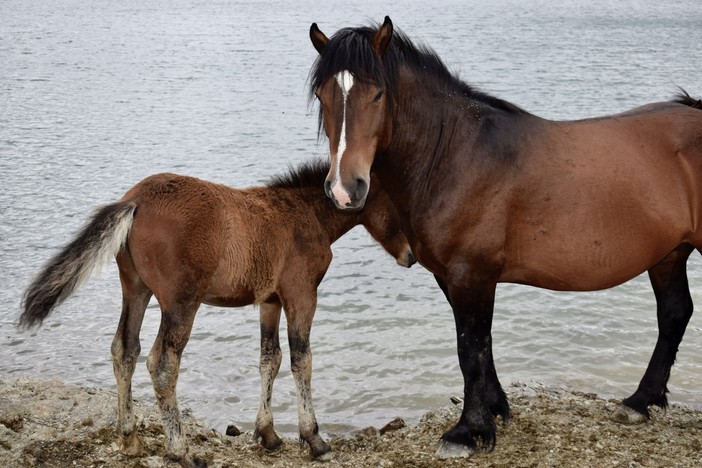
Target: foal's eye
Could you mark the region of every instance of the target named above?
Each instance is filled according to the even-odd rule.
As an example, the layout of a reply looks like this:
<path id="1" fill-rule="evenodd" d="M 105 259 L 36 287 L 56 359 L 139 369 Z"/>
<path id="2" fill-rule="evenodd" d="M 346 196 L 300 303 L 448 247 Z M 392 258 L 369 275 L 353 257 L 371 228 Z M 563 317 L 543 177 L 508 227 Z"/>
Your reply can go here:
<path id="1" fill-rule="evenodd" d="M 379 102 L 382 98 L 385 92 L 381 91 L 375 96 L 374 101 L 375 102 Z"/>

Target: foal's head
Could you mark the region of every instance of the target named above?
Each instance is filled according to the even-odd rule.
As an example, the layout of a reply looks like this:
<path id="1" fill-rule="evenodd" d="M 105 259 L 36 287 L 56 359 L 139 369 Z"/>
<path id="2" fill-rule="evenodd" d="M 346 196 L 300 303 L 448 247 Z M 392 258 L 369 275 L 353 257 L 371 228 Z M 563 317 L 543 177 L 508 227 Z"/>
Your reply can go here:
<path id="1" fill-rule="evenodd" d="M 312 73 L 312 90 L 320 102 L 320 122 L 323 126 L 329 139 L 331 168 L 325 182 L 325 192 L 340 209 L 355 209 L 363 207 L 368 193 L 371 167 L 377 151 L 381 151 L 389 144 L 391 132 L 390 117 L 392 98 L 385 93 L 389 82 L 388 71 L 382 62 L 393 35 L 393 24 L 386 16 L 384 24 L 376 30 L 369 28 L 342 29 L 330 39 L 313 23 L 310 30 L 312 43 L 320 54 Z"/>
<path id="2" fill-rule="evenodd" d="M 389 197 L 377 180 L 373 176 L 365 206 L 360 216 L 361 223 L 371 235 L 388 253 L 394 257 L 399 265 L 410 268 L 416 261 L 410 247 L 409 242 L 401 228 L 400 217 Z"/>

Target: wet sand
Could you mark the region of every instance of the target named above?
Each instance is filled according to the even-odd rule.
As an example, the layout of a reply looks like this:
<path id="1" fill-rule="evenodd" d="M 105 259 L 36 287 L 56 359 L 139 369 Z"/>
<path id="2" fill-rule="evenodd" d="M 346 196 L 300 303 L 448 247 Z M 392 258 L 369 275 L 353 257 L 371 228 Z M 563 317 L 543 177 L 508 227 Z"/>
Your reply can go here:
<path id="1" fill-rule="evenodd" d="M 609 417 L 618 405 L 618 401 L 601 399 L 594 395 L 541 386 L 513 384 L 506 389 L 514 415 L 507 426 L 499 425 L 497 445 L 492 453 L 480 453 L 466 459 L 441 460 L 434 457 L 440 435 L 454 423 L 460 413 L 460 407 L 449 403 L 446 407 L 428 412 L 417 425 L 404 427 L 381 434 L 378 428 L 368 428 L 354 433 L 330 437 L 334 457 L 328 462 L 311 462 L 307 449 L 296 440 L 286 439 L 281 451 L 269 453 L 253 441 L 251 432 L 235 437 L 223 435 L 225 428 L 209 429 L 185 409 L 183 418 L 192 453 L 205 460 L 212 467 L 415 467 L 465 467 L 480 466 L 503 467 L 596 466 L 628 467 L 651 466 L 681 467 L 702 466 L 702 411 L 673 404 L 667 411 L 655 410 L 651 421 L 637 426 L 627 426 L 611 421 Z M 179 466 L 163 459 L 163 435 L 157 410 L 153 405 L 136 402 L 135 410 L 140 422 L 140 433 L 146 447 L 144 457 L 128 458 L 119 452 L 114 429 L 116 418 L 116 395 L 111 391 L 67 385 L 57 381 L 21 379 L 0 379 L 0 462 L 6 466 L 101 466 L 162 467 Z"/>

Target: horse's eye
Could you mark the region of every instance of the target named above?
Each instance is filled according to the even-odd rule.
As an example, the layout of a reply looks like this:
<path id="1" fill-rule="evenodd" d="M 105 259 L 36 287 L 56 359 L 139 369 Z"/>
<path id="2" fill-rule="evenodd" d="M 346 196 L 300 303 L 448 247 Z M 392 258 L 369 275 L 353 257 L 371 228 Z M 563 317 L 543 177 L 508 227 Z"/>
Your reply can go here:
<path id="1" fill-rule="evenodd" d="M 379 102 L 382 98 L 385 92 L 381 91 L 375 96 L 374 101 L 375 102 Z"/>

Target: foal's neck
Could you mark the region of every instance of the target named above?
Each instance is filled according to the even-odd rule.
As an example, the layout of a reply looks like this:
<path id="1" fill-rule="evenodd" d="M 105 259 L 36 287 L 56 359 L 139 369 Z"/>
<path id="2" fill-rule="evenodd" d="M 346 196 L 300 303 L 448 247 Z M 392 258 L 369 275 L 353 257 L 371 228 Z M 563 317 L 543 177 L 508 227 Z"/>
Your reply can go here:
<path id="1" fill-rule="evenodd" d="M 334 242 L 354 227 L 361 223 L 361 216 L 360 212 L 348 212 L 336 208 L 333 203 L 322 191 L 323 182 L 317 187 L 298 189 L 298 194 L 304 206 L 307 206 L 312 211 L 320 226 L 329 239 L 330 243 Z"/>

